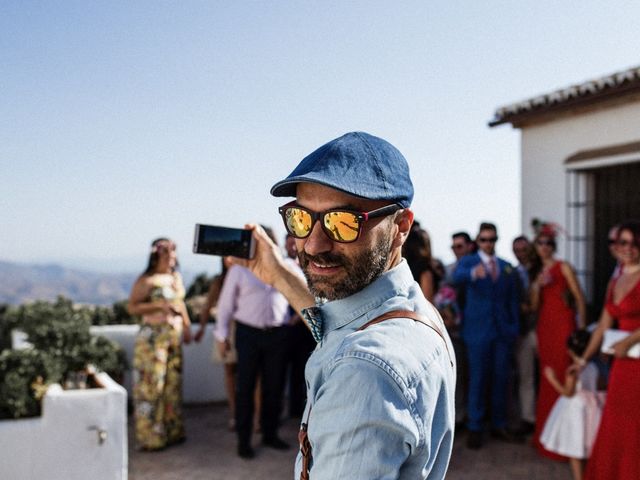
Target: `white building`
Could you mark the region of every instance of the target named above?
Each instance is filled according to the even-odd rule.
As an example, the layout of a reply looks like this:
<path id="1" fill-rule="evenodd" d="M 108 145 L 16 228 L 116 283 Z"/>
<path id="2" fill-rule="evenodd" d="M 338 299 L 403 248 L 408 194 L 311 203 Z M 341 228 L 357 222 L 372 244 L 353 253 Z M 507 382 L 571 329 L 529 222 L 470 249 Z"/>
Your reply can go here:
<path id="1" fill-rule="evenodd" d="M 602 304 L 607 282 L 614 264 L 608 252 L 607 233 L 612 225 L 629 218 L 640 219 L 640 66 L 511 104 L 497 109 L 489 125 L 494 126 L 508 123 L 521 131 L 522 232 L 532 232 L 530 224 L 533 218 L 559 223 L 567 232 L 558 241 L 558 254 L 572 263 L 576 269 L 590 304 L 597 312 Z"/>

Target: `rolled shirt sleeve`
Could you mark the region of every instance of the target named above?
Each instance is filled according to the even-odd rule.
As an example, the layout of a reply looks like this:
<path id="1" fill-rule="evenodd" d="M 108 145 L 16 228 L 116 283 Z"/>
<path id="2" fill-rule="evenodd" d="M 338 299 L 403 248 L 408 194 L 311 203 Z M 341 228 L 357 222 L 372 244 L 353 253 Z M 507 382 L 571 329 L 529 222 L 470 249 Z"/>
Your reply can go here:
<path id="1" fill-rule="evenodd" d="M 214 331 L 214 336 L 216 340 L 223 342 L 226 340 L 229 334 L 229 326 L 234 314 L 236 307 L 236 301 L 239 284 L 238 282 L 240 272 L 238 267 L 232 266 L 227 273 L 220 294 L 217 306 L 216 323 Z"/>

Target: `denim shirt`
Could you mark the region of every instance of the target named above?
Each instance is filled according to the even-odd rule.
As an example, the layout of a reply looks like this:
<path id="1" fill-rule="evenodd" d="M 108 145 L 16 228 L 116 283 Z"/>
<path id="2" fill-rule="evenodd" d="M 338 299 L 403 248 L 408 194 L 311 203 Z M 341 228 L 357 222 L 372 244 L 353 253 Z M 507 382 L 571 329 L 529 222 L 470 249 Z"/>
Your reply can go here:
<path id="1" fill-rule="evenodd" d="M 308 435 L 313 457 L 310 473 L 311 480 L 440 479 L 445 477 L 453 445 L 455 368 L 452 346 L 437 310 L 425 299 L 406 262 L 402 262 L 361 291 L 349 297 L 308 309 L 303 314 L 321 319 L 321 340 L 306 365 L 307 403 L 302 422 L 308 423 Z M 371 326 L 360 332 L 356 330 L 369 321 L 391 310 L 412 310 L 431 320 L 440 327 L 447 343 L 432 329 L 411 319 L 395 318 Z M 298 454 L 294 478 L 299 479 L 303 458 Z"/>

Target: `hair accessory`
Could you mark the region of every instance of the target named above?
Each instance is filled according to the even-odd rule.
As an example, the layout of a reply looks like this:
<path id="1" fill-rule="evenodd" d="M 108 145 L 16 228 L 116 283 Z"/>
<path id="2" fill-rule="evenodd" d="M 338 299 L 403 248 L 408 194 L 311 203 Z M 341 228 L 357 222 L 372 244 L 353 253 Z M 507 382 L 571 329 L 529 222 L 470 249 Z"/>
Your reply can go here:
<path id="1" fill-rule="evenodd" d="M 152 244 L 151 253 L 157 253 L 162 250 L 175 250 L 176 246 L 176 245 L 173 241 L 164 239 L 155 242 Z"/>
<path id="2" fill-rule="evenodd" d="M 566 235 L 566 231 L 558 224 L 553 222 L 546 222 L 541 220 L 537 218 L 532 218 L 531 225 L 534 232 L 535 236 L 541 235 L 550 237 L 555 239 L 559 234 Z"/>

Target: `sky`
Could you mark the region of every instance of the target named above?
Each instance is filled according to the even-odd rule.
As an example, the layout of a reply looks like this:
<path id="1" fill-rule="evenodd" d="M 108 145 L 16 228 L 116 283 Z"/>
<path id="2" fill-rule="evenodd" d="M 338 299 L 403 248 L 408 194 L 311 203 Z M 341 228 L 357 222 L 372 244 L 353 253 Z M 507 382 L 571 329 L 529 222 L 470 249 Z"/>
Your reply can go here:
<path id="1" fill-rule="evenodd" d="M 107 2 L 3 0 L 0 9 L 0 261 L 46 263 L 106 271 L 140 271 L 145 266 L 151 240 L 164 235 L 176 240 L 182 268 L 212 272 L 219 268 L 219 259 L 190 253 L 195 223 L 242 227 L 247 221 L 271 225 L 282 239 L 285 231 L 276 209 L 288 200 L 269 196 L 270 186 L 288 175 L 302 158 L 328 141 L 350 131 L 365 131 L 391 141 L 408 159 L 415 188 L 414 214 L 431 236 L 434 256 L 451 262 L 450 234 L 463 229 L 474 235 L 481 220 L 495 221 L 499 230 L 498 253 L 511 260 L 510 240 L 521 233 L 519 132 L 508 125 L 490 129 L 487 124 L 498 107 L 640 64 L 637 20 L 640 16 L 640 2 L 487 0 L 483 2 L 440 0 L 408 1 L 111 1 Z"/>

